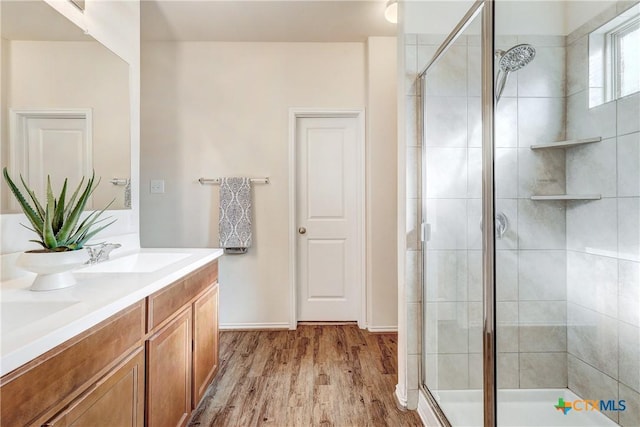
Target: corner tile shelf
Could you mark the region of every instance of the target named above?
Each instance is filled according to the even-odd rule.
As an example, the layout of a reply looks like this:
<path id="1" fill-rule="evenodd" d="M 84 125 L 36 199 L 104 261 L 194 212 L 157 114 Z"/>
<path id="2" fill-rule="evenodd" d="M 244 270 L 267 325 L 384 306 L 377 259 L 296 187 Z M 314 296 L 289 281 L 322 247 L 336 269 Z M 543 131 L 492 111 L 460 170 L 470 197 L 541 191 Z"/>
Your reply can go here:
<path id="1" fill-rule="evenodd" d="M 601 200 L 601 194 L 588 194 L 584 195 L 576 194 L 561 194 L 559 195 L 537 195 L 531 196 L 531 200 L 539 200 L 537 201 L 543 200 L 547 201 L 552 200 L 566 201 L 577 200 Z"/>
<path id="2" fill-rule="evenodd" d="M 581 200 L 585 201 L 592 200 L 601 200 L 601 194 L 559 194 L 557 195 L 537 195 L 531 196 L 531 200 L 538 201 L 570 201 Z M 553 143 L 534 145 L 529 146 L 531 150 L 570 148 L 591 143 L 599 142 L 603 139 L 600 137 L 595 137 L 593 138 L 558 141 Z"/>
<path id="3" fill-rule="evenodd" d="M 546 149 L 550 149 L 569 148 L 577 146 L 592 143 L 599 142 L 603 139 L 600 137 L 596 137 L 594 138 L 581 139 L 571 140 L 559 141 L 552 143 L 535 145 L 531 145 L 530 148 L 533 150 Z"/>

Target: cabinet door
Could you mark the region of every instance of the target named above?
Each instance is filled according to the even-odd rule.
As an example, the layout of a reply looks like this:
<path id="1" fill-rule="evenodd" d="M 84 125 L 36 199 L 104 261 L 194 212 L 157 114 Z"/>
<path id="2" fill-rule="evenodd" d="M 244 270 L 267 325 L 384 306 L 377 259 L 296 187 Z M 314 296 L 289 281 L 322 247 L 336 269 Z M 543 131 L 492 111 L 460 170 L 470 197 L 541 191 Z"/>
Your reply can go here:
<path id="1" fill-rule="evenodd" d="M 110 317 L 97 325 L 63 343 L 4 376 L 0 380 L 0 425 L 7 426 L 42 425 L 66 407 L 107 374 L 123 357 L 142 345 L 144 324 L 144 304 L 139 302 Z"/>
<path id="2" fill-rule="evenodd" d="M 192 408 L 195 409 L 204 395 L 218 368 L 218 284 L 216 283 L 196 300 L 193 305 L 193 314 L 194 318 L 193 327 L 193 337 L 194 341 L 193 358 L 193 375 Z"/>
<path id="3" fill-rule="evenodd" d="M 78 427 L 82 426 L 101 427 L 143 427 L 144 421 L 144 349 L 140 348 L 110 372 L 53 419 L 44 425 L 54 427 Z"/>
<path id="4" fill-rule="evenodd" d="M 191 411 L 191 356 L 192 350 L 191 325 L 192 319 L 190 305 L 169 323 L 147 340 L 147 426 L 152 427 L 174 427 L 186 425 Z"/>

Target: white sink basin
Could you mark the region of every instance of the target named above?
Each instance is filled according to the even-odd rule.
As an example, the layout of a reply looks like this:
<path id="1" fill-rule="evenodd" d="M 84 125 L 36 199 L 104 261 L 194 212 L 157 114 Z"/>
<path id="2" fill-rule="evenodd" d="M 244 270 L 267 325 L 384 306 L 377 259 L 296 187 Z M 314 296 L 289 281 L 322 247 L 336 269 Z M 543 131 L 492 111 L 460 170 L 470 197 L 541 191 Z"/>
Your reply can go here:
<path id="1" fill-rule="evenodd" d="M 76 271 L 80 273 L 142 273 L 153 272 L 191 256 L 189 253 L 166 253 L 140 252 L 92 265 Z"/>
<path id="2" fill-rule="evenodd" d="M 80 302 L 76 301 L 2 301 L 0 304 L 0 322 L 4 333 L 48 317 L 52 315 L 60 312 Z"/>

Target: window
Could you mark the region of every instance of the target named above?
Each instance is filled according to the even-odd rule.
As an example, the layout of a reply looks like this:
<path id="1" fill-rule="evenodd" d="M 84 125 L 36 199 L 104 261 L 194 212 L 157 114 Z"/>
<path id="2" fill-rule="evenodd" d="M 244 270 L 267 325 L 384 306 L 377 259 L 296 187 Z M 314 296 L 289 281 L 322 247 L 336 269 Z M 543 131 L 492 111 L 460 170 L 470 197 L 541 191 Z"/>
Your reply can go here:
<path id="1" fill-rule="evenodd" d="M 636 17 L 607 34 L 608 37 L 611 55 L 612 73 L 611 89 L 615 98 L 623 97 L 632 93 L 640 91 L 640 17 Z"/>
<path id="2" fill-rule="evenodd" d="M 589 36 L 589 106 L 593 107 L 640 91 L 640 4 L 638 4 L 613 19 L 592 32 Z"/>

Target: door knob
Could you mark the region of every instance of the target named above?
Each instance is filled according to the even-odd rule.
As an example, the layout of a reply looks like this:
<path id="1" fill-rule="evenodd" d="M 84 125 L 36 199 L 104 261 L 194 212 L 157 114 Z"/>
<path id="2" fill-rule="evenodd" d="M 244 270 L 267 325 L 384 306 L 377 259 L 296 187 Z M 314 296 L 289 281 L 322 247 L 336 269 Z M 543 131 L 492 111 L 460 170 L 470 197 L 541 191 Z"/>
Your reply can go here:
<path id="1" fill-rule="evenodd" d="M 298 231 L 300 235 L 301 234 L 305 234 L 306 232 L 306 228 L 304 227 L 299 227 Z"/>

